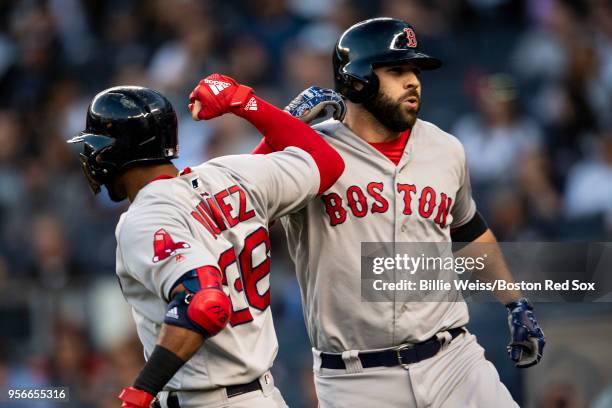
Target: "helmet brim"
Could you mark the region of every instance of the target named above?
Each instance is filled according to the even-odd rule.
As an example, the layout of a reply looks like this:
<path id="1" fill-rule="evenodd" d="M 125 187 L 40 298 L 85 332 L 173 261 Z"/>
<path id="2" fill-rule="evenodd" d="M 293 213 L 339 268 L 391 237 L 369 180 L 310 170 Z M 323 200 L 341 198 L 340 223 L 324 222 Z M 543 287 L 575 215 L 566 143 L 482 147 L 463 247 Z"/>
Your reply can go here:
<path id="1" fill-rule="evenodd" d="M 374 68 L 394 64 L 413 64 L 421 70 L 434 70 L 439 68 L 442 64 L 441 60 L 435 58 L 423 53 L 415 52 L 396 52 L 386 55 L 382 55 L 377 58 L 358 60 L 351 61 L 342 68 L 341 72 L 363 82 L 367 82 Z"/>
<path id="2" fill-rule="evenodd" d="M 413 64 L 421 70 L 434 70 L 440 68 L 442 64 L 441 60 L 419 52 L 410 52 L 408 53 L 399 53 L 385 56 L 372 62 L 372 68 L 385 65 L 401 63 L 402 64 Z"/>
<path id="3" fill-rule="evenodd" d="M 116 139 L 108 136 L 89 133 L 86 132 L 82 132 L 67 141 L 68 144 L 84 143 L 90 147 L 92 151 L 97 152 L 101 151 L 103 149 L 111 146 L 115 143 Z"/>

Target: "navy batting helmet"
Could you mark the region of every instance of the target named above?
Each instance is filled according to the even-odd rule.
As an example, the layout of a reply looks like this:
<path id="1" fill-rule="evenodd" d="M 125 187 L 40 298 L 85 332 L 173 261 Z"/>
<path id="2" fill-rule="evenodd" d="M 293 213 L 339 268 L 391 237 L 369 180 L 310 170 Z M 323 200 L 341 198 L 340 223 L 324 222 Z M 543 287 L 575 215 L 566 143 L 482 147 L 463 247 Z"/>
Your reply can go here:
<path id="1" fill-rule="evenodd" d="M 416 35 L 413 26 L 401 20 L 387 17 L 381 17 L 363 21 L 352 26 L 343 33 L 336 44 L 333 54 L 333 65 L 336 90 L 353 102 L 359 103 L 375 95 L 378 90 L 378 79 L 372 70 L 377 66 L 393 63 L 409 62 L 422 70 L 438 69 L 441 65 L 441 61 L 419 51 Z M 356 83 L 362 85 L 359 90 L 355 88 Z"/>
<path id="2" fill-rule="evenodd" d="M 80 158 L 85 175 L 93 192 L 99 193 L 101 185 L 107 185 L 112 179 L 131 166 L 140 164 L 165 162 L 178 156 L 177 118 L 171 103 L 159 92 L 148 88 L 132 86 L 119 86 L 102 91 L 94 97 L 88 109 L 86 121 L 86 129 L 68 141 L 68 143 L 83 143 L 83 149 Z M 119 199 L 109 190 L 112 199 Z"/>

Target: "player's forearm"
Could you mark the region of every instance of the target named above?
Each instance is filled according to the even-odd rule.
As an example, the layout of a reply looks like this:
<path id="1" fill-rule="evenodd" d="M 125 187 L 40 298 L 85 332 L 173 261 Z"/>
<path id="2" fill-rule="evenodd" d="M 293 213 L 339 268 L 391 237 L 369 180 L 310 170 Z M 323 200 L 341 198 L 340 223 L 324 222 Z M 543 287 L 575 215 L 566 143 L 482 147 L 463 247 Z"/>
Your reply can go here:
<path id="1" fill-rule="evenodd" d="M 181 327 L 162 324 L 156 347 L 135 381 L 133 387 L 139 390 L 145 391 L 151 395 L 155 396 L 184 364 L 188 360 L 189 360 L 202 345 L 204 341 L 204 337 L 200 334 L 190 330 Z"/>
<path id="2" fill-rule="evenodd" d="M 325 149 L 324 145 L 327 145 L 316 132 L 308 125 L 293 117 L 288 113 L 276 107 L 255 95 L 251 96 L 256 100 L 257 110 L 250 110 L 240 109 L 235 113 L 244 118 L 256 127 L 265 138 L 268 145 L 275 151 L 281 151 L 290 146 L 294 146 L 302 148 L 307 151 L 314 149 Z"/>
<path id="3" fill-rule="evenodd" d="M 239 84 L 232 78 L 218 74 L 213 74 L 200 81 L 191 94 L 189 108 L 195 120 L 210 119 L 231 112 L 246 119 L 258 129 L 266 138 L 267 142 L 274 151 L 281 151 L 290 146 L 295 146 L 309 153 L 313 158 L 318 168 L 320 176 L 319 193 L 328 189 L 340 176 L 344 169 L 344 163 L 340 155 L 330 146 L 312 129 L 306 124 L 254 95 L 251 88 Z"/>
<path id="4" fill-rule="evenodd" d="M 344 159 L 315 131 L 311 127 L 282 110 L 255 96 L 257 100 L 257 111 L 241 110 L 240 115 L 253 124 L 265 137 L 253 153 L 269 153 L 269 150 L 280 151 L 290 146 L 298 147 L 311 155 L 317 165 L 321 179 L 319 186 L 319 194 L 331 187 L 342 174 L 344 170 Z"/>
<path id="5" fill-rule="evenodd" d="M 320 181 L 319 194 L 330 188 L 342 174 L 344 170 L 344 162 L 340 155 L 330 146 L 319 151 L 305 147 L 295 145 L 310 153 L 317 165 L 320 175 Z M 265 136 L 251 153 L 254 154 L 268 154 L 283 149 L 277 149 L 269 144 Z M 289 144 L 293 146 L 294 144 Z"/>
<path id="6" fill-rule="evenodd" d="M 281 151 L 290 146 L 295 146 L 309 153 L 317 164 L 321 178 L 319 192 L 324 191 L 331 187 L 344 171 L 344 162 L 340 155 L 308 125 L 293 117 L 288 113 L 277 108 L 255 96 L 257 103 L 257 111 L 241 109 L 239 114 L 253 124 L 265 137 L 253 153 L 268 153 L 272 151 Z"/>
<path id="7" fill-rule="evenodd" d="M 167 349 L 175 354 L 184 361 L 189 360 L 203 344 L 205 339 L 203 335 L 194 331 L 177 326 L 162 324 L 157 344 Z"/>
<path id="8" fill-rule="evenodd" d="M 203 337 L 197 333 L 178 327 L 173 327 L 163 324 L 158 342 L 143 368 L 131 387 L 124 388 L 118 397 L 123 402 L 121 407 L 138 408 L 148 408 L 154 398 L 193 354 L 202 343 Z"/>
<path id="9" fill-rule="evenodd" d="M 497 280 L 503 280 L 509 282 L 514 282 L 514 278 L 508 268 L 500 249 L 496 238 L 489 228 L 483 234 L 460 251 L 461 255 L 473 256 L 475 257 L 482 256 L 485 252 L 487 256 L 484 270 L 473 273 L 475 277 L 484 281 L 491 282 Z M 520 291 L 516 290 L 510 290 L 502 291 L 498 290 L 493 293 L 499 301 L 505 305 L 518 299 L 522 296 Z"/>

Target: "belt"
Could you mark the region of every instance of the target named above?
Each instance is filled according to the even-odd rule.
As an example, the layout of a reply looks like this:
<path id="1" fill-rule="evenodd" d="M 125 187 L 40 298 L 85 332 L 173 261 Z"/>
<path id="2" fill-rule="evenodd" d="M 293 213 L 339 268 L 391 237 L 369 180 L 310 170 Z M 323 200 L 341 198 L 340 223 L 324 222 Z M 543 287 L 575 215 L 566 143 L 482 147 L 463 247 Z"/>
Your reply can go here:
<path id="1" fill-rule="evenodd" d="M 262 390 L 262 388 L 259 379 L 259 378 L 245 384 L 232 385 L 225 387 L 228 399 L 242 394 L 243 394 L 255 391 Z M 168 408 L 181 408 L 179 402 L 177 392 L 173 391 L 169 393 L 166 404 Z"/>
<path id="2" fill-rule="evenodd" d="M 433 337 L 425 341 L 412 345 L 402 345 L 393 349 L 389 349 L 375 352 L 360 352 L 358 356 L 363 368 L 378 367 L 382 366 L 391 367 L 399 365 L 406 366 L 435 356 L 440 350 L 443 344 L 437 337 Z M 341 354 L 323 353 L 321 355 L 321 368 L 332 369 L 347 369 Z M 463 328 L 448 329 L 451 336 L 451 340 L 455 338 L 465 331 Z"/>
<path id="3" fill-rule="evenodd" d="M 259 378 L 258 378 L 248 383 L 236 385 L 226 386 L 226 390 L 228 398 L 231 398 L 243 394 L 259 390 L 263 390 L 260 383 Z"/>

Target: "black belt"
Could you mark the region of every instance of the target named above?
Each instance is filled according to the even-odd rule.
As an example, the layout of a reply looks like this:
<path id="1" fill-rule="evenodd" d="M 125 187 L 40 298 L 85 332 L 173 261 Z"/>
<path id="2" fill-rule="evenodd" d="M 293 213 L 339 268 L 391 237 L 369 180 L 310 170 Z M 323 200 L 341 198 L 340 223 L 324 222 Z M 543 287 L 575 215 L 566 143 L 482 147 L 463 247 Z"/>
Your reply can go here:
<path id="1" fill-rule="evenodd" d="M 232 398 L 232 397 L 251 392 L 259 390 L 263 390 L 260 383 L 259 378 L 257 378 L 249 383 L 236 385 L 227 386 L 226 389 L 228 398 Z"/>
<path id="2" fill-rule="evenodd" d="M 358 357 L 361 362 L 363 368 L 378 367 L 382 366 L 391 367 L 399 365 L 403 366 L 415 363 L 435 356 L 439 352 L 442 347 L 441 341 L 436 337 L 432 338 L 423 342 L 412 345 L 405 345 L 392 349 L 375 352 L 359 352 Z M 339 354 L 321 353 L 321 368 L 332 369 L 347 369 L 340 353 Z M 465 331 L 463 328 L 448 329 L 451 336 L 451 340 L 455 338 Z"/>
<path id="3" fill-rule="evenodd" d="M 225 387 L 228 399 L 242 394 L 243 394 L 255 391 L 262 390 L 259 378 L 245 384 L 233 385 Z M 166 404 L 168 408 L 181 408 L 179 402 L 177 392 L 173 392 L 175 391 L 169 393 Z M 158 405 L 153 406 L 160 407 L 159 403 L 157 402 Z"/>

